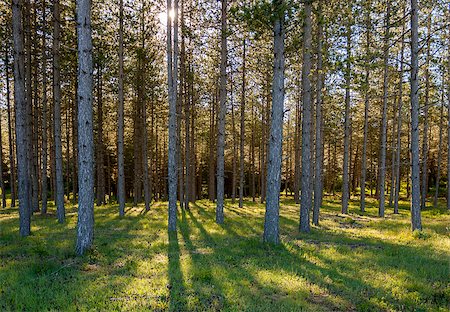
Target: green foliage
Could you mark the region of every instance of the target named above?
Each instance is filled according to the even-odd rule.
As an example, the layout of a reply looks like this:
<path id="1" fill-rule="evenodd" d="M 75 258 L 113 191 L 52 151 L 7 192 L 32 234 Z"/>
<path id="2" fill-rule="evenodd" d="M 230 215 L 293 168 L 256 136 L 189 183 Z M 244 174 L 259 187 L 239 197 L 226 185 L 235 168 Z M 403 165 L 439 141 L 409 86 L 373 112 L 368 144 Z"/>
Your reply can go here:
<path id="1" fill-rule="evenodd" d="M 214 222 L 214 205 L 207 201 L 199 201 L 188 211 L 179 211 L 178 233 L 167 234 L 167 203 L 155 203 L 147 214 L 142 207 L 127 207 L 126 217 L 118 218 L 116 205 L 96 207 L 94 248 L 83 257 L 76 258 L 73 251 L 76 227 L 76 207 L 68 207 L 67 224 L 59 225 L 54 218 L 54 207 L 50 207 L 48 216 L 34 215 L 32 233 L 29 238 L 19 238 L 17 212 L 11 209 L 0 210 L 0 307 L 1 311 L 18 310 L 95 310 L 246 311 L 297 311 L 301 309 L 309 311 L 351 310 L 366 311 L 445 311 L 450 303 L 449 274 L 450 240 L 447 227 L 450 221 L 450 215 L 444 208 L 423 210 L 424 231 L 410 233 L 408 202 L 402 202 L 399 215 L 388 214 L 384 219 L 378 218 L 376 202 L 370 199 L 365 213 L 360 213 L 357 200 L 351 202 L 349 215 L 341 216 L 339 199 L 328 197 L 324 202 L 320 227 L 313 227 L 310 234 L 298 233 L 298 206 L 291 201 L 283 198 L 280 217 L 282 242 L 279 246 L 262 244 L 261 239 L 264 215 L 264 205 L 247 202 L 241 209 L 227 201 L 225 209 L 226 222 L 221 226 Z"/>

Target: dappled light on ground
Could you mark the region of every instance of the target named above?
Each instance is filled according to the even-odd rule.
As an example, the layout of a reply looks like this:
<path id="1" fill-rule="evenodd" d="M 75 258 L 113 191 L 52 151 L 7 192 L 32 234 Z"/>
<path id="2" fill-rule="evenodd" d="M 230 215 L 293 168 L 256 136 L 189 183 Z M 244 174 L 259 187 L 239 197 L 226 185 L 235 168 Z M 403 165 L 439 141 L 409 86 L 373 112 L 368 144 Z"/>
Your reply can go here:
<path id="1" fill-rule="evenodd" d="M 95 207 L 95 234 L 94 249 L 82 258 L 75 257 L 76 207 L 68 207 L 66 224 L 59 225 L 54 216 L 34 215 L 32 222 L 32 236 L 21 239 L 18 234 L 18 216 L 16 210 L 0 210 L 0 310 L 84 310 L 94 308 L 100 310 L 193 310 L 278 311 L 306 309 L 315 311 L 344 310 L 446 310 L 450 303 L 450 241 L 449 234 L 450 214 L 444 210 L 429 208 L 423 212 L 424 231 L 420 234 L 410 233 L 409 204 L 403 201 L 399 215 L 393 215 L 389 209 L 386 218 L 377 218 L 376 202 L 369 201 L 366 213 L 360 213 L 356 202 L 351 202 L 349 215 L 341 215 L 339 201 L 328 198 L 323 204 L 320 226 L 314 227 L 309 235 L 298 232 L 299 207 L 292 200 L 282 199 L 280 223 L 282 242 L 279 246 L 266 245 L 261 242 L 264 216 L 264 205 L 246 202 L 243 209 L 226 201 L 224 225 L 214 223 L 215 205 L 205 200 L 192 204 L 190 210 L 178 211 L 178 233 L 167 233 L 167 203 L 155 203 L 147 214 L 142 207 L 127 207 L 126 217 L 118 218 L 116 205 Z"/>

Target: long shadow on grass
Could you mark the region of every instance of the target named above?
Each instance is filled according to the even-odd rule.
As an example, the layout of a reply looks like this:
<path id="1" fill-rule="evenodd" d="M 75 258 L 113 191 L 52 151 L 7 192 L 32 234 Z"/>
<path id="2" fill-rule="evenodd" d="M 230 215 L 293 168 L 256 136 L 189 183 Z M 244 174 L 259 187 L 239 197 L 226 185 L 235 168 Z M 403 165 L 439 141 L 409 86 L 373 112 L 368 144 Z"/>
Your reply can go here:
<path id="1" fill-rule="evenodd" d="M 257 285 L 255 273 L 263 270 L 289 272 L 319 286 L 335 296 L 350 304 L 349 309 L 353 304 L 359 309 L 368 309 L 375 310 L 386 309 L 385 303 L 395 309 L 413 308 L 417 305 L 426 308 L 438 306 L 448 306 L 450 300 L 445 294 L 446 278 L 450 272 L 444 255 L 437 253 L 430 247 L 406 246 L 368 237 L 356 238 L 349 233 L 342 232 L 338 233 L 313 230 L 312 234 L 298 236 L 300 246 L 295 240 L 278 247 L 268 247 L 256 239 L 240 236 L 232 229 L 224 234 L 214 234 L 215 241 L 212 261 L 226 267 L 229 275 Z M 389 287 L 374 286 L 376 283 L 362 279 L 367 268 L 378 271 L 382 274 L 406 274 L 407 281 L 415 280 L 415 286 L 406 292 L 418 292 L 420 297 L 416 298 L 395 295 Z M 260 289 L 262 293 L 281 292 L 283 290 L 264 286 L 254 286 Z M 206 207 L 198 210 L 199 214 L 213 218 L 213 214 Z M 235 219 L 228 219 L 224 229 L 234 227 Z M 430 290 L 429 285 L 430 278 L 441 286 Z M 200 233 L 206 232 L 198 221 L 193 224 L 200 228 Z M 320 260 L 321 265 L 311 262 L 310 257 Z M 285 222 L 292 226 L 292 218 L 286 218 Z M 335 248 L 334 254 L 327 253 L 328 248 Z M 247 290 L 243 283 L 242 292 Z M 250 291 L 247 296 L 255 296 Z M 417 265 L 411 265 L 411 261 Z M 361 277 L 357 276 L 360 271 Z"/>
<path id="2" fill-rule="evenodd" d="M 172 311 L 186 311 L 186 291 L 183 276 L 180 265 L 180 250 L 178 240 L 177 232 L 168 231 L 169 242 L 168 249 L 168 265 L 169 287 L 169 309 Z"/>

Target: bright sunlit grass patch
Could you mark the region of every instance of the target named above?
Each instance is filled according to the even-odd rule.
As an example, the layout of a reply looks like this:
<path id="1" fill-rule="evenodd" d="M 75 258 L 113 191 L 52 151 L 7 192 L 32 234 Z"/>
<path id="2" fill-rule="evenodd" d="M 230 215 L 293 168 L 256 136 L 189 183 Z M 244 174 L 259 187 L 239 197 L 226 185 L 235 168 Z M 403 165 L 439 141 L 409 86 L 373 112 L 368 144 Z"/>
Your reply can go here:
<path id="1" fill-rule="evenodd" d="M 54 207 L 50 207 L 48 216 L 33 215 L 31 237 L 20 238 L 18 234 L 18 215 L 15 209 L 0 210 L 0 310 L 115 310 L 230 311 L 297 311 L 301 309 L 312 311 L 347 310 L 425 310 L 445 311 L 450 306 L 450 214 L 444 209 L 427 208 L 422 214 L 424 230 L 420 233 L 411 233 L 408 202 L 401 202 L 400 214 L 394 215 L 389 207 L 385 218 L 378 218 L 377 202 L 369 198 L 365 214 L 360 212 L 358 199 L 351 201 L 348 215 L 341 215 L 339 198 L 324 199 L 319 227 L 313 226 L 309 234 L 298 233 L 299 206 L 290 199 L 282 198 L 280 225 L 282 243 L 278 246 L 263 244 L 261 239 L 264 219 L 264 205 L 246 201 L 243 209 L 227 200 L 225 210 L 225 225 L 215 224 L 215 204 L 205 200 L 192 204 L 189 211 L 178 211 L 178 234 L 167 234 L 167 203 L 155 203 L 147 214 L 142 207 L 127 207 L 126 217 L 118 218 L 116 205 L 95 207 L 95 237 L 94 248 L 82 258 L 75 257 L 76 207 L 67 207 L 67 222 L 63 225 L 58 224 L 54 215 Z"/>

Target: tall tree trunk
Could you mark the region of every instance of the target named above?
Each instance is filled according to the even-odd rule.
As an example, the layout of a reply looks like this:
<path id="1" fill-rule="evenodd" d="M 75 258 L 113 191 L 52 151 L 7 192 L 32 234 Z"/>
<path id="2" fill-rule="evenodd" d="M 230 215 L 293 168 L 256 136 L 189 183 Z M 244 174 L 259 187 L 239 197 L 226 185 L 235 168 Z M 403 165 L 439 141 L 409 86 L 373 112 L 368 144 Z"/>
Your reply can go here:
<path id="1" fill-rule="evenodd" d="M 224 159 L 225 137 L 225 124 L 226 112 L 227 90 L 226 91 L 227 83 L 227 75 L 226 71 L 227 61 L 227 0 L 222 0 L 221 19 L 221 53 L 219 98 L 220 102 L 218 120 L 218 132 L 217 155 L 217 195 L 216 218 L 216 223 L 221 224 L 224 222 L 223 207 L 224 209 Z"/>
<path id="2" fill-rule="evenodd" d="M 389 207 L 393 207 L 394 194 L 395 190 L 395 160 L 396 156 L 395 149 L 395 143 L 396 125 L 395 120 L 396 122 L 397 99 L 397 95 L 395 92 L 394 97 L 393 107 L 392 126 L 391 148 L 391 169 L 390 182 L 389 203 Z"/>
<path id="3" fill-rule="evenodd" d="M 255 109 L 254 104 L 255 103 L 251 102 L 251 144 L 250 148 L 251 160 L 250 168 L 251 172 L 250 180 L 251 178 L 250 185 L 250 192 L 252 199 L 253 203 L 254 202 L 256 201 L 256 197 L 255 170 L 256 172 L 255 163 L 255 130 L 256 132 L 255 125 Z"/>
<path id="4" fill-rule="evenodd" d="M 231 109 L 232 131 L 232 143 L 233 147 L 232 150 L 233 154 L 232 165 L 232 204 L 234 204 L 236 199 L 237 174 L 237 137 L 236 132 L 235 111 L 235 107 L 233 95 L 233 90 L 234 86 L 233 83 L 232 76 L 230 77 L 231 83 L 230 93 L 231 101 Z"/>
<path id="5" fill-rule="evenodd" d="M 102 88 L 103 82 L 103 74 L 102 67 L 100 59 L 98 64 L 97 97 L 97 141 L 96 145 L 97 157 L 96 163 L 97 177 L 96 202 L 97 206 L 105 204 L 105 169 L 104 164 L 103 125 L 103 92 Z"/>
<path id="6" fill-rule="evenodd" d="M 241 94 L 240 127 L 240 170 L 239 193 L 239 207 L 242 208 L 243 206 L 244 187 L 245 175 L 244 167 L 245 155 L 245 150 L 244 152 L 245 144 L 245 116 L 246 86 L 246 42 L 244 37 L 243 41 L 242 72 L 242 89 Z"/>
<path id="7" fill-rule="evenodd" d="M 429 70 L 430 58 L 430 44 L 431 40 L 427 40 L 426 56 L 425 67 L 425 92 L 424 115 L 423 133 L 422 158 L 422 185 L 421 192 L 422 190 L 421 199 L 421 209 L 425 209 L 426 205 L 426 199 L 428 192 L 428 127 L 429 105 L 430 76 Z M 431 14 L 429 14 L 427 21 L 427 35 L 430 36 L 431 30 Z"/>
<path id="8" fill-rule="evenodd" d="M 174 34 L 172 39 L 172 29 L 170 12 L 172 8 L 172 0 L 167 0 L 167 55 L 168 77 L 169 110 L 169 143 L 168 160 L 169 196 L 168 231 L 176 231 L 177 213 L 177 157 L 176 153 L 177 147 L 177 87 L 177 62 L 178 52 L 176 47 L 178 40 L 177 20 L 178 16 L 178 0 L 174 0 L 174 10 L 175 14 L 174 25 Z M 174 51 L 172 51 L 172 40 L 173 38 Z"/>
<path id="9" fill-rule="evenodd" d="M 347 49 L 347 56 L 345 74 L 345 115 L 344 138 L 344 145 L 343 168 L 343 174 L 342 197 L 342 213 L 347 215 L 348 211 L 349 191 L 349 152 L 350 130 L 350 90 L 351 68 L 351 26 L 348 21 L 346 34 L 347 44 L 346 51 Z"/>
<path id="10" fill-rule="evenodd" d="M 448 49 L 447 54 L 448 52 L 447 69 L 447 94 L 448 104 L 447 102 L 448 113 L 447 117 L 448 119 L 447 124 L 448 122 L 447 129 L 447 209 L 450 210 L 450 24 L 448 27 L 448 42 L 447 47 Z M 447 12 L 448 19 L 450 19 L 450 8 Z"/>
<path id="11" fill-rule="evenodd" d="M 404 50 L 405 42 L 404 38 L 405 28 L 405 23 L 403 23 L 402 28 L 401 44 L 400 61 L 400 67 L 399 72 L 400 76 L 399 81 L 399 94 L 398 105 L 397 112 L 398 110 L 397 123 L 397 138 L 396 151 L 395 176 L 396 176 L 395 180 L 396 186 L 395 184 L 394 207 L 394 214 L 398 214 L 399 202 L 399 195 L 401 183 L 400 182 L 401 177 L 400 173 L 401 163 L 401 149 L 402 121 L 403 99 L 403 83 L 404 61 Z M 403 17 L 406 12 L 406 4 L 403 7 Z"/>
<path id="12" fill-rule="evenodd" d="M 371 0 L 368 0 L 366 10 L 366 39 L 365 52 L 366 56 L 365 63 L 365 78 L 363 87 L 364 91 L 364 124 L 363 145 L 361 171 L 361 181 L 360 204 L 360 208 L 361 212 L 365 212 L 365 198 L 366 194 L 365 191 L 366 187 L 367 167 L 367 152 L 368 130 L 369 106 L 369 93 L 370 85 L 369 87 L 370 63 L 370 59 L 371 59 L 369 55 L 370 51 L 370 31 L 371 21 L 370 14 Z"/>
<path id="13" fill-rule="evenodd" d="M 6 90 L 7 109 L 8 129 L 9 153 L 10 179 L 11 207 L 15 207 L 16 191 L 15 163 L 14 143 L 13 132 L 13 127 L 12 112 L 10 100 L 10 92 L 9 69 L 9 52 L 7 48 L 5 51 L 5 68 Z"/>
<path id="14" fill-rule="evenodd" d="M 382 114 L 381 137 L 380 166 L 379 177 L 379 209 L 378 213 L 379 217 L 384 217 L 385 213 L 385 190 L 386 168 L 386 156 L 387 134 L 387 113 L 388 91 L 388 67 L 389 51 L 390 9 L 390 0 L 387 0 L 387 7 L 385 25 L 384 45 L 383 49 L 384 51 L 384 63 L 383 86 L 383 103 Z"/>
<path id="15" fill-rule="evenodd" d="M 282 141 L 282 132 L 284 109 L 284 67 L 285 63 L 284 48 L 285 31 L 284 22 L 284 0 L 274 0 L 273 4 L 275 16 L 273 29 L 274 33 L 274 65 L 272 91 L 272 104 L 271 125 L 269 145 L 269 154 L 267 170 L 267 177 L 266 206 L 263 238 L 265 242 L 275 243 L 279 243 L 279 204 L 281 171 Z"/>
<path id="16" fill-rule="evenodd" d="M 209 165 L 209 169 L 208 173 L 209 175 L 208 190 L 208 194 L 209 200 L 213 202 L 215 198 L 215 159 L 214 155 L 215 147 L 215 116 L 216 116 L 215 112 L 216 102 L 217 96 L 215 96 L 211 104 L 210 111 L 210 118 L 209 141 L 209 159 L 208 163 Z"/>
<path id="17" fill-rule="evenodd" d="M 444 84 L 443 82 L 442 96 L 441 100 L 439 128 L 439 135 L 438 154 L 437 173 L 435 191 L 434 199 L 433 204 L 434 207 L 437 208 L 438 199 L 439 195 L 439 190 L 441 174 L 442 152 L 443 130 L 444 108 Z M 442 80 L 444 83 L 445 79 L 443 76 Z"/>
<path id="18" fill-rule="evenodd" d="M 31 171 L 30 169 L 32 180 L 32 206 L 33 212 L 39 211 L 39 180 L 38 159 L 39 153 L 38 149 L 39 129 L 39 107 L 38 84 L 38 69 L 37 44 L 33 44 L 33 48 L 28 51 L 33 54 L 33 61 L 30 65 L 32 68 L 32 81 L 30 81 L 30 88 L 32 84 L 33 91 L 32 106 L 30 109 L 30 122 L 31 158 Z M 38 41 L 37 36 L 37 10 L 36 1 L 33 1 L 32 13 L 33 19 L 29 19 L 33 26 L 30 30 L 32 30 L 31 39 L 33 43 Z"/>
<path id="19" fill-rule="evenodd" d="M 318 43 L 317 50 L 317 70 L 316 93 L 316 121 L 315 144 L 315 169 L 314 192 L 313 224 L 317 226 L 319 225 L 319 213 L 322 202 L 323 188 L 323 156 L 322 121 L 322 89 L 324 76 L 323 72 L 322 55 L 322 50 L 323 46 L 322 42 L 323 34 L 323 28 L 322 1 L 319 0 L 317 17 L 318 21 L 318 28 L 317 39 Z"/>
<path id="20" fill-rule="evenodd" d="M 48 189 L 47 169 L 48 163 L 48 140 L 47 131 L 48 127 L 47 116 L 47 67 L 46 26 L 46 0 L 42 0 L 42 23 L 43 27 L 42 34 L 42 88 L 43 91 L 42 96 L 42 162 L 41 185 L 41 196 L 42 204 L 41 213 L 45 215 L 47 213 Z"/>
<path id="21" fill-rule="evenodd" d="M 125 181 L 124 158 L 124 88 L 123 84 L 124 76 L 124 62 L 123 39 L 123 0 L 119 0 L 119 68 L 118 95 L 119 99 L 118 108 L 118 126 L 117 139 L 118 145 L 117 149 L 118 157 L 118 184 L 117 188 L 119 205 L 119 216 L 124 216 L 125 212 Z"/>
<path id="22" fill-rule="evenodd" d="M 72 189 L 73 195 L 72 202 L 74 205 L 77 201 L 78 184 L 77 182 L 78 160 L 76 150 L 78 143 L 78 136 L 77 127 L 78 119 L 77 114 L 78 116 L 77 103 L 77 80 L 75 76 L 73 80 L 74 89 L 72 105 L 72 112 L 73 110 L 72 117 L 72 144 L 74 151 L 73 150 L 72 171 Z"/>
<path id="23" fill-rule="evenodd" d="M 412 230 L 421 230 L 422 228 L 421 222 L 420 183 L 420 171 L 419 148 L 419 81 L 418 72 L 419 68 L 418 63 L 419 52 L 418 45 L 418 7 L 417 0 L 411 0 L 411 83 L 410 81 L 411 89 L 411 150 L 411 182 L 412 186 L 411 211 L 411 218 Z"/>
<path id="24" fill-rule="evenodd" d="M 62 160 L 61 123 L 61 94 L 60 71 L 60 5 L 59 0 L 54 0 L 53 7 L 54 30 L 53 49 L 53 84 L 54 120 L 54 136 L 55 158 L 56 194 L 55 198 L 57 209 L 57 216 L 59 223 L 63 223 L 65 220 L 64 193 L 63 167 Z"/>
<path id="25" fill-rule="evenodd" d="M 299 228 L 301 232 L 309 232 L 310 230 L 309 214 L 312 204 L 312 194 L 310 186 L 311 182 L 311 156 L 312 152 L 311 145 L 311 86 L 310 78 L 311 64 L 311 45 L 312 35 L 311 16 L 312 6 L 311 2 L 307 0 L 304 7 L 305 15 L 303 30 L 303 55 L 302 78 L 302 101 L 303 107 L 302 130 L 302 175 L 301 192 L 300 215 L 300 224 Z"/>
<path id="26" fill-rule="evenodd" d="M 0 187 L 2 194 L 2 200 L 1 198 L 2 204 L 2 208 L 6 208 L 6 197 L 5 184 L 3 178 L 3 149 L 2 136 L 2 132 L 1 121 L 0 124 Z M 0 114 L 0 122 L 1 120 L 1 112 Z"/>
<path id="27" fill-rule="evenodd" d="M 301 129 L 301 94 L 300 79 L 299 77 L 296 84 L 299 91 L 297 97 L 295 115 L 296 113 L 295 130 L 294 138 L 295 142 L 295 148 L 294 155 L 295 153 L 294 183 L 294 200 L 296 204 L 300 204 L 300 193 L 301 171 L 301 142 L 300 137 L 301 137 L 300 133 Z"/>
<path id="28" fill-rule="evenodd" d="M 93 241 L 94 227 L 94 149 L 92 96 L 93 73 L 92 50 L 91 13 L 91 2 L 88 0 L 77 0 L 76 4 L 77 18 L 78 52 L 78 160 L 78 180 L 79 190 L 78 213 L 76 253 L 81 256 L 85 251 L 91 247 Z"/>
<path id="29" fill-rule="evenodd" d="M 27 116 L 27 103 L 25 87 L 24 48 L 23 44 L 24 38 L 22 20 L 22 8 L 23 10 L 22 0 L 13 0 L 12 11 L 12 20 L 14 47 L 14 99 L 16 115 L 16 140 L 18 168 L 18 177 L 19 217 L 19 234 L 22 236 L 28 236 L 30 233 L 30 226 L 31 216 L 29 192 L 30 184 L 29 176 L 27 172 L 28 162 L 28 144 L 29 144 L 27 132 L 28 132 Z"/>

